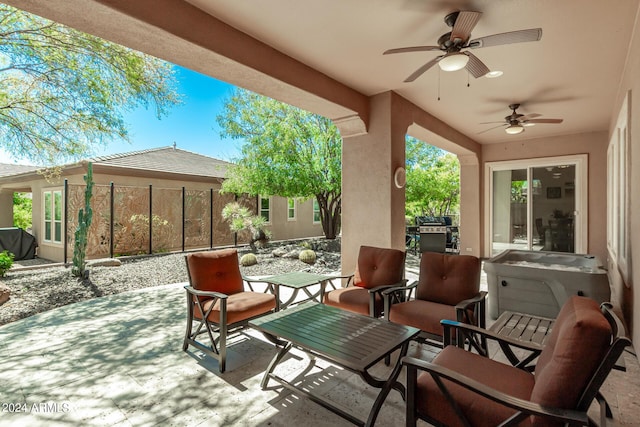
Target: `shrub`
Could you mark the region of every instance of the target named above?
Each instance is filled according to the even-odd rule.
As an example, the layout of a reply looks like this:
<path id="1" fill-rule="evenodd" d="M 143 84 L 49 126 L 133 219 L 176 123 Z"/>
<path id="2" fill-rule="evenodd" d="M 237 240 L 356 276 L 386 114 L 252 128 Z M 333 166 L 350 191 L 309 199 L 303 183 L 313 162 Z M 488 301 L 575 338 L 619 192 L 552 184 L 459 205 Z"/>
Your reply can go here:
<path id="1" fill-rule="evenodd" d="M 251 234 L 250 243 L 251 250 L 256 252 L 256 242 L 261 246 L 265 246 L 271 235 L 269 231 L 265 229 L 266 224 L 266 220 L 261 216 L 252 215 L 248 208 L 241 206 L 238 202 L 233 202 L 226 205 L 222 211 L 222 215 L 225 220 L 229 221 L 231 232 L 238 232 L 246 229 Z"/>
<path id="2" fill-rule="evenodd" d="M 245 267 L 251 266 L 257 264 L 257 259 L 255 254 L 251 253 L 247 253 L 242 256 L 240 260 L 240 264 Z"/>
<path id="3" fill-rule="evenodd" d="M 305 249 L 300 252 L 299 256 L 299 260 L 308 264 L 314 264 L 316 260 L 316 253 L 312 250 L 309 249 Z"/>
<path id="4" fill-rule="evenodd" d="M 14 258 L 15 257 L 13 253 L 8 252 L 8 250 L 4 250 L 3 252 L 0 252 L 0 277 L 4 277 L 7 271 L 12 267 Z"/>

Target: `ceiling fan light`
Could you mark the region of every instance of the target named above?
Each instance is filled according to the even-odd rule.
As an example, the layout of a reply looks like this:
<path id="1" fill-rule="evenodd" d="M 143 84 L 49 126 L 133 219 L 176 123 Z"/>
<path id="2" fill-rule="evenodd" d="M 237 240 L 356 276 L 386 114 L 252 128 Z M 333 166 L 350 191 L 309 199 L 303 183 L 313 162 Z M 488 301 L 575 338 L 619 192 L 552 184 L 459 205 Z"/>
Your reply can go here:
<path id="1" fill-rule="evenodd" d="M 469 57 L 459 52 L 453 52 L 445 55 L 438 63 L 439 67 L 444 71 L 455 71 L 463 69 L 467 64 Z"/>
<path id="2" fill-rule="evenodd" d="M 521 125 L 517 124 L 512 124 L 505 128 L 505 133 L 513 135 L 518 134 L 524 131 L 524 129 Z"/>

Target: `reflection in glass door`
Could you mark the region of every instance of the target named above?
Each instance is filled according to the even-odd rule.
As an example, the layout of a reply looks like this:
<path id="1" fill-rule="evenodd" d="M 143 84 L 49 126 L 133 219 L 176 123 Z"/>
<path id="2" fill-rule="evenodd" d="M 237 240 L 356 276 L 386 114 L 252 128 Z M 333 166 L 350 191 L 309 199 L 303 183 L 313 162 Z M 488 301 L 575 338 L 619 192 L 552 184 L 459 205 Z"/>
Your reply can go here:
<path id="1" fill-rule="evenodd" d="M 576 184 L 577 170 L 576 163 L 567 162 L 520 168 L 504 168 L 492 167 L 491 180 L 491 252 L 492 256 L 508 249 L 556 251 L 563 252 L 576 252 L 576 215 L 579 210 L 576 195 Z"/>

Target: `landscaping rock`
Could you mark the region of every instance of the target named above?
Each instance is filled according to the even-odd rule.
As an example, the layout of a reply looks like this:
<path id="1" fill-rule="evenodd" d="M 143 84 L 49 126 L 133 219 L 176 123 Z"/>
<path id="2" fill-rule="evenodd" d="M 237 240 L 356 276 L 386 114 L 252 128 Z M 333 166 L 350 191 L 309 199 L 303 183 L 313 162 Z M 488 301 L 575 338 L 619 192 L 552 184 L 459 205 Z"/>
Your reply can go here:
<path id="1" fill-rule="evenodd" d="M 105 259 L 101 259 L 91 260 L 87 262 L 87 267 L 118 267 L 122 265 L 122 262 L 118 259 L 112 258 L 109 258 Z"/>
<path id="2" fill-rule="evenodd" d="M 287 248 L 285 247 L 278 247 L 272 251 L 272 256 L 277 257 L 282 257 L 286 255 L 289 252 Z"/>
<path id="3" fill-rule="evenodd" d="M 5 302 L 9 300 L 11 291 L 9 287 L 2 285 L 0 285 L 0 305 L 4 304 Z"/>

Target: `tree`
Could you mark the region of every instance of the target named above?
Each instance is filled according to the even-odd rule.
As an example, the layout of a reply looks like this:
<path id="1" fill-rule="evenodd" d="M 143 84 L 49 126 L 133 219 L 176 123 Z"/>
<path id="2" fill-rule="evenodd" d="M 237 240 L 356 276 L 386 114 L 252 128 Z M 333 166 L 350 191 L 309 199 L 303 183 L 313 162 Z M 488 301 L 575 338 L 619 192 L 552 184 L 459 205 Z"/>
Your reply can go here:
<path id="1" fill-rule="evenodd" d="M 32 199 L 29 193 L 21 193 L 13 192 L 13 224 L 15 227 L 19 227 L 26 230 L 32 227 Z"/>
<path id="2" fill-rule="evenodd" d="M 459 176 L 460 172 L 459 162 L 456 156 L 411 137 L 407 137 L 406 159 L 407 167 L 406 202 L 406 215 L 410 218 L 423 215 L 432 216 L 441 216 L 450 215 L 459 210 L 460 180 Z"/>
<path id="3" fill-rule="evenodd" d="M 26 158 L 38 164 L 53 164 L 61 160 L 76 159 L 90 153 L 96 144 L 105 144 L 115 138 L 128 139 L 127 127 L 122 114 L 139 106 L 149 107 L 153 103 L 159 118 L 166 113 L 167 106 L 180 102 L 174 88 L 175 80 L 171 64 L 124 47 L 75 30 L 0 3 L 0 146 L 15 157 Z"/>
<path id="4" fill-rule="evenodd" d="M 223 131 L 221 136 L 244 139 L 241 157 L 230 171 L 222 187 L 223 192 L 242 193 L 265 196 L 272 195 L 304 199 L 315 197 L 319 206 L 321 221 L 326 238 L 334 240 L 340 229 L 341 197 L 341 138 L 335 125 L 328 119 L 243 89 L 237 89 L 225 102 L 222 113 L 216 118 Z"/>

